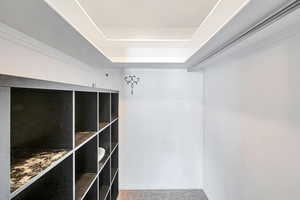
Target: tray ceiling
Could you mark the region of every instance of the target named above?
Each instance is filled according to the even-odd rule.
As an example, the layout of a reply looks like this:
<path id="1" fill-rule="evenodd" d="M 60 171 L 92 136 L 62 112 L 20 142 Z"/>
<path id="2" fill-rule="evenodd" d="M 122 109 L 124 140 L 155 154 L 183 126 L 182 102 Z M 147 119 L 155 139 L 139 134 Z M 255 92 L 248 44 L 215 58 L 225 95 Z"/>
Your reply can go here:
<path id="1" fill-rule="evenodd" d="M 66 1 L 54 0 L 44 0 L 54 9 L 105 56 L 114 63 L 184 63 L 207 41 L 230 20 L 233 16 L 249 2 L 249 0 L 212 0 L 208 1 L 204 0 L 192 0 L 188 1 L 176 0 L 167 0 L 163 1 L 155 0 L 151 1 L 145 0 L 116 0 L 112 1 L 104 0 L 70 0 Z"/>
<path id="2" fill-rule="evenodd" d="M 286 4 L 287 0 L 267 0 L 263 1 L 241 0 L 197 1 L 191 0 L 183 6 L 183 0 L 165 1 L 143 1 L 129 0 L 107 2 L 100 0 L 29 0 L 20 2 L 16 0 L 1 0 L 0 5 L 0 37 L 25 45 L 47 55 L 58 57 L 56 51 L 46 48 L 47 45 L 60 51 L 89 65 L 104 68 L 116 67 L 161 68 L 189 68 L 197 65 L 199 61 L 212 51 L 263 19 L 275 10 Z"/>
<path id="3" fill-rule="evenodd" d="M 141 40 L 180 39 L 191 39 L 194 33 L 208 14 L 216 4 L 218 0 L 203 1 L 205 0 L 191 0 L 187 1 L 177 0 L 150 0 L 98 0 L 96 1 L 78 0 L 78 2 L 108 39 L 128 39 Z"/>

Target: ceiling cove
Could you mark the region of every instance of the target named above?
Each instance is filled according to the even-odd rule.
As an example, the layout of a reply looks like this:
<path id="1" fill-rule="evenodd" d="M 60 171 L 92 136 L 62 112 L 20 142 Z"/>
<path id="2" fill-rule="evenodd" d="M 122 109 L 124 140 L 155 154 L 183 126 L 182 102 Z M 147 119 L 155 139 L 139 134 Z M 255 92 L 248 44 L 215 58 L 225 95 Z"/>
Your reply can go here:
<path id="1" fill-rule="evenodd" d="M 214 0 L 206 1 L 192 0 L 188 2 L 180 0 L 168 0 L 164 1 L 156 0 L 151 1 L 145 0 L 101 0 L 97 1 L 79 0 L 68 0 L 64 1 L 56 0 L 44 0 L 51 7 L 69 23 L 99 51 L 113 63 L 175 63 L 182 64 L 186 62 L 205 44 L 250 2 L 250 0 Z"/>

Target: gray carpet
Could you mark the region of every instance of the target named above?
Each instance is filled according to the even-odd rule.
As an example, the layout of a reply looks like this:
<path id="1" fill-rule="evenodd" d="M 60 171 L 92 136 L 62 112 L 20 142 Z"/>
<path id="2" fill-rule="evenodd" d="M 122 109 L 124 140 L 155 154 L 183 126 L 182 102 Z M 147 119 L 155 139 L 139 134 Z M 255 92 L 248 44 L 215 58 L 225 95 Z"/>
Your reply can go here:
<path id="1" fill-rule="evenodd" d="M 205 193 L 201 190 L 122 190 L 120 192 L 118 200 L 207 200 Z"/>

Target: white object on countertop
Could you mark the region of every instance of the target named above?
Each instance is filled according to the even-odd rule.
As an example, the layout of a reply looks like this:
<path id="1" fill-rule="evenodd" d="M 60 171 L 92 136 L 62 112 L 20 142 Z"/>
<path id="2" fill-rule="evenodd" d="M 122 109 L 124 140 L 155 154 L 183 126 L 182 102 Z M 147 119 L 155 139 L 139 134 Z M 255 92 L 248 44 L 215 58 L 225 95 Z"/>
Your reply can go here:
<path id="1" fill-rule="evenodd" d="M 100 162 L 103 158 L 105 154 L 105 149 L 100 147 L 98 149 L 98 162 Z"/>

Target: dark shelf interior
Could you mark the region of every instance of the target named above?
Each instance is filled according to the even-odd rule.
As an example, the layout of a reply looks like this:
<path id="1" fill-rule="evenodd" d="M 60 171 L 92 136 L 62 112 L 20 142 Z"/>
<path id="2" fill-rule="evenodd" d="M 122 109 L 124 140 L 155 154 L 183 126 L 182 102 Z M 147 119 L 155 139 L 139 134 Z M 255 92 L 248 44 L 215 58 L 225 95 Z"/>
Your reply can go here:
<path id="1" fill-rule="evenodd" d="M 104 200 L 109 190 L 110 186 L 110 162 L 107 162 L 104 167 L 102 171 L 100 172 L 99 177 L 99 200 Z"/>
<path id="2" fill-rule="evenodd" d="M 104 157 L 103 156 L 103 160 L 102 158 L 101 161 L 99 163 L 99 170 L 103 170 L 102 169 L 106 163 L 109 157 L 109 153 L 106 153 Z"/>
<path id="3" fill-rule="evenodd" d="M 113 182 L 111 189 L 111 200 L 117 200 L 119 193 L 119 175 L 117 174 Z"/>
<path id="4" fill-rule="evenodd" d="M 114 149 L 115 147 L 119 142 L 119 135 L 118 120 L 116 120 L 113 124 L 112 122 L 111 129 L 111 148 Z"/>
<path id="5" fill-rule="evenodd" d="M 84 194 L 92 182 L 92 180 L 96 177 L 97 171 L 97 141 L 97 137 L 95 137 L 79 148 L 75 153 L 75 182 L 76 180 L 75 187 L 75 192 L 76 194 L 75 199 L 81 199 Z"/>
<path id="6" fill-rule="evenodd" d="M 14 196 L 13 200 L 31 200 L 35 199 L 48 200 L 73 200 L 73 181 L 72 170 L 73 160 L 72 156 L 70 156 L 64 160 L 55 167 L 24 190 L 15 197 Z"/>
<path id="7" fill-rule="evenodd" d="M 111 119 L 110 118 L 110 97 L 111 99 L 110 93 L 99 93 L 99 123 L 100 129 L 104 128 L 107 124 L 109 124 Z"/>
<path id="8" fill-rule="evenodd" d="M 96 134 L 96 132 L 76 132 L 75 137 L 75 147 L 77 147 L 82 144 L 90 138 Z"/>
<path id="9" fill-rule="evenodd" d="M 98 129 L 97 126 L 97 93 L 87 92 L 75 92 L 75 146 L 78 146 L 84 142 L 96 133 Z"/>
<path id="10" fill-rule="evenodd" d="M 110 144 L 110 128 L 107 128 L 99 134 L 99 147 L 104 148 L 105 150 L 105 154 L 104 159 L 103 157 L 99 163 L 99 168 L 101 168 L 109 156 L 111 151 Z"/>
<path id="11" fill-rule="evenodd" d="M 111 200 L 111 190 L 110 190 L 108 195 L 107 196 L 105 200 Z"/>
<path id="12" fill-rule="evenodd" d="M 61 158 L 68 153 L 68 150 L 62 149 L 46 149 L 42 150 L 37 148 L 35 152 L 31 149 L 29 151 L 25 149 L 14 150 L 14 158 L 11 164 L 11 192 L 13 192 L 23 185 L 27 183 L 29 180 L 48 168 L 53 163 Z"/>
<path id="13" fill-rule="evenodd" d="M 118 112 L 119 114 L 118 110 L 119 94 L 117 93 L 111 93 L 111 114 L 112 120 L 116 119 L 118 116 Z"/>
<path id="14" fill-rule="evenodd" d="M 119 158 L 118 160 L 119 155 L 119 151 L 118 146 L 113 153 L 111 157 L 111 179 L 113 179 L 113 178 L 117 172 L 119 163 Z"/>
<path id="15" fill-rule="evenodd" d="M 98 192 L 97 183 L 97 179 L 93 184 L 84 198 L 84 200 L 97 200 Z"/>
<path id="16" fill-rule="evenodd" d="M 11 88 L 11 181 L 11 192 L 15 191 L 18 188 L 29 181 L 33 177 L 37 175 L 61 157 L 73 147 L 72 140 L 72 129 L 73 125 L 72 118 L 72 110 L 73 108 L 72 91 L 45 90 L 37 89 Z M 33 161 L 37 161 L 42 160 L 42 164 L 33 164 Z"/>
<path id="17" fill-rule="evenodd" d="M 75 188 L 75 199 L 78 200 L 82 199 L 83 195 L 85 194 L 89 187 L 92 183 L 96 176 L 96 173 L 83 173 L 76 177 Z"/>

